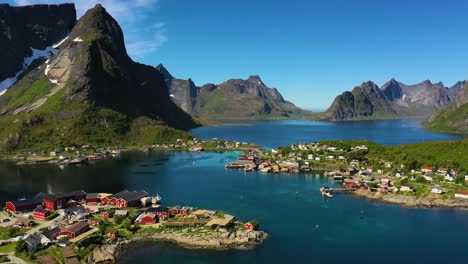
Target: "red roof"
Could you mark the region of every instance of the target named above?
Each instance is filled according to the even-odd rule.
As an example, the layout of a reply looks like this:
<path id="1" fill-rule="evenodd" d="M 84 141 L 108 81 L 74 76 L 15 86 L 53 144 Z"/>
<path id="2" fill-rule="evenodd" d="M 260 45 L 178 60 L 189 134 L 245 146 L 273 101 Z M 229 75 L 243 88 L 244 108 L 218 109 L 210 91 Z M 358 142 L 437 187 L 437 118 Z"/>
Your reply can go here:
<path id="1" fill-rule="evenodd" d="M 441 171 L 448 171 L 448 168 L 442 168 L 442 167 L 437 170 Z"/>
<path id="2" fill-rule="evenodd" d="M 433 170 L 433 167 L 431 166 L 422 166 L 421 169 Z"/>
<path id="3" fill-rule="evenodd" d="M 464 190 L 457 190 L 455 193 L 457 194 L 468 195 L 468 191 Z"/>

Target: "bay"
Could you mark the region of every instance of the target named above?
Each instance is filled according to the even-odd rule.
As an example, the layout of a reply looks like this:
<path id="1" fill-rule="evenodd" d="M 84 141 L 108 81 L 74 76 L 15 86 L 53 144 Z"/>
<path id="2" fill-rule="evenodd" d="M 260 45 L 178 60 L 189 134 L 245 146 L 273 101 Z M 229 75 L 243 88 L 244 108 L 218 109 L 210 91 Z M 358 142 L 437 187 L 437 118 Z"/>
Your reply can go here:
<path id="1" fill-rule="evenodd" d="M 207 251 L 182 249 L 170 243 L 156 243 L 133 250 L 124 255 L 119 263 L 341 263 L 345 262 L 416 263 L 465 262 L 466 237 L 468 233 L 468 212 L 464 210 L 409 208 L 379 203 L 348 195 L 336 195 L 333 199 L 325 200 L 317 189 L 324 185 L 334 185 L 328 179 L 316 174 L 304 175 L 279 175 L 244 172 L 224 169 L 225 163 L 235 160 L 240 153 L 236 152 L 214 153 L 196 153 L 158 152 L 149 153 L 129 152 L 119 158 L 102 160 L 91 166 L 70 166 L 62 169 L 56 166 L 19 167 L 8 161 L 0 161 L 0 198 L 2 202 L 23 197 L 31 197 L 40 191 L 57 193 L 78 189 L 94 192 L 116 192 L 123 189 L 134 190 L 145 190 L 152 194 L 160 193 L 165 205 L 187 205 L 225 211 L 233 214 L 243 222 L 258 218 L 261 227 L 271 235 L 264 243 L 252 250 Z M 358 122 L 338 124 L 326 124 L 303 121 L 250 122 L 242 126 L 235 125 L 199 128 L 191 132 L 203 138 L 218 137 L 258 143 L 267 147 L 324 139 L 356 139 L 356 135 L 387 145 L 425 141 L 455 139 L 463 136 L 430 132 L 423 129 L 417 120 L 388 120 L 381 122 Z"/>

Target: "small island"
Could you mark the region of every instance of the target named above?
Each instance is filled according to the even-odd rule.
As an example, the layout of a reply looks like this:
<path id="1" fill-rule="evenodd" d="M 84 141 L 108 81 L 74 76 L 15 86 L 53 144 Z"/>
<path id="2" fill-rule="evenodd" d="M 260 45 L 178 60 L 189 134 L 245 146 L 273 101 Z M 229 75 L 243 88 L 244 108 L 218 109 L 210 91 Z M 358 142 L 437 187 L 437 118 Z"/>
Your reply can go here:
<path id="1" fill-rule="evenodd" d="M 342 185 L 342 187 L 331 188 L 327 186 L 322 186 L 321 191 L 324 196 L 333 197 L 333 193 L 351 193 L 358 196 L 389 203 L 393 203 L 413 207 L 435 207 L 468 208 L 468 158 L 464 154 L 468 148 L 468 139 L 458 141 L 422 143 L 387 147 L 368 141 L 357 140 L 353 141 L 323 141 L 319 142 L 294 144 L 288 147 L 280 147 L 276 149 L 246 152 L 237 161 L 227 164 L 225 168 L 245 170 L 245 172 L 258 171 L 262 173 L 309 173 L 313 171 L 323 172 L 324 176 L 330 177 L 334 182 Z"/>
<path id="2" fill-rule="evenodd" d="M 234 249 L 249 249 L 260 243 L 269 235 L 260 229 L 258 221 L 241 222 L 234 216 L 224 212 L 196 208 L 188 206 L 162 206 L 160 195 L 150 196 L 146 191 L 130 191 L 126 190 L 116 193 L 89 193 L 79 190 L 62 194 L 53 194 L 39 193 L 34 198 L 6 202 L 4 210 L 0 214 L 0 257 L 11 260 L 18 257 L 28 262 L 51 263 L 114 263 L 129 249 L 144 244 L 165 241 L 174 243 L 184 248 L 217 250 Z"/>

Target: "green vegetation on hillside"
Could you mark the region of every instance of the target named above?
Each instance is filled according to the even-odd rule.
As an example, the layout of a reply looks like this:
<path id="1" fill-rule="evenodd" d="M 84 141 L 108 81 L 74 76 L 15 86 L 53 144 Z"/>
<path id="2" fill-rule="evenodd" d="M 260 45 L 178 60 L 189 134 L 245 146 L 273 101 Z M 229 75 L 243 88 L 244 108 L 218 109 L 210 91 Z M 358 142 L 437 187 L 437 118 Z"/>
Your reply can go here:
<path id="1" fill-rule="evenodd" d="M 425 125 L 430 129 L 438 131 L 453 132 L 464 132 L 464 133 L 468 132 L 468 104 L 465 104 L 458 108 L 456 108 L 453 104 L 438 112 L 434 117 L 432 121 L 425 122 Z"/>
<path id="2" fill-rule="evenodd" d="M 423 165 L 439 167 L 457 168 L 465 172 L 468 172 L 468 139 L 463 139 L 465 140 L 433 142 L 429 142 L 391 146 L 384 146 L 369 141 L 361 140 L 339 141 L 321 141 L 323 143 L 335 146 L 339 148 L 346 149 L 360 145 L 367 145 L 370 150 L 361 152 L 362 156 L 367 159 L 382 160 L 405 165 L 405 169 L 409 169 L 418 168 Z"/>

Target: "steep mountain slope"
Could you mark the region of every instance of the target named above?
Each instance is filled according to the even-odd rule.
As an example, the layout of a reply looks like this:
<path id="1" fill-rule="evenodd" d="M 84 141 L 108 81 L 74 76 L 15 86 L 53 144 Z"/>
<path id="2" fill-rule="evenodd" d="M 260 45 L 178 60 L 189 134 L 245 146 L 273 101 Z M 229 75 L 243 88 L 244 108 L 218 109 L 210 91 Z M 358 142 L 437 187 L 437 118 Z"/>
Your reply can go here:
<path id="1" fill-rule="evenodd" d="M 395 110 L 386 96 L 375 83 L 368 81 L 356 87 L 350 92 L 346 92 L 336 97 L 329 109 L 322 115 L 322 119 L 331 120 L 331 121 L 348 120 L 359 118 L 364 119 L 374 117 L 384 117 L 396 114 Z"/>
<path id="2" fill-rule="evenodd" d="M 447 88 L 441 83 L 434 84 L 429 81 L 425 81 L 414 85 L 407 85 L 392 79 L 379 89 L 375 84 L 366 83 L 354 89 L 352 93 L 344 93 L 337 97 L 329 109 L 322 115 L 322 119 L 331 120 L 370 119 L 388 118 L 409 117 L 420 117 L 429 116 L 438 110 L 443 108 L 451 102 L 458 92 L 461 81 L 450 88 Z"/>
<path id="3" fill-rule="evenodd" d="M 198 88 L 191 80 L 182 80 L 173 77 L 163 65 L 158 65 L 157 68 L 164 77 L 172 98 L 181 108 L 192 115 L 207 119 L 269 119 L 308 116 L 312 113 L 304 111 L 284 99 L 276 88 L 270 88 L 265 85 L 259 76 L 250 76 L 247 80 L 237 79 L 232 79 L 218 85 L 208 84 Z"/>
<path id="4" fill-rule="evenodd" d="M 64 146 L 74 144 L 86 144 L 107 145 L 111 144 L 126 145 L 143 143 L 150 144 L 162 140 L 162 136 L 167 136 L 166 141 L 175 136 L 185 135 L 173 129 L 188 129 L 197 125 L 191 117 L 171 102 L 164 80 L 160 73 L 152 67 L 133 62 L 127 54 L 124 44 L 124 36 L 118 24 L 101 5 L 96 5 L 79 20 L 66 41 L 61 44 L 57 53 L 39 67 L 29 72 L 0 98 L 0 127 L 7 128 L 0 131 L 0 148 L 6 149 L 25 148 L 37 148 L 42 149 L 52 146 Z"/>
<path id="5" fill-rule="evenodd" d="M 451 103 L 445 108 L 439 111 L 429 118 L 428 122 L 426 122 L 427 127 L 431 129 L 442 131 L 457 132 L 461 132 L 468 133 L 468 85 L 466 82 L 461 90 L 460 89 L 458 94 L 453 102 Z"/>
<path id="6" fill-rule="evenodd" d="M 13 7 L 7 4 L 0 4 L 0 56 L 3 60 L 0 64 L 0 91 L 5 89 L 12 85 L 21 74 L 26 71 L 35 58 L 47 53 L 47 48 L 63 39 L 71 30 L 76 22 L 76 14 L 74 4 L 48 5 L 40 5 L 17 7 Z"/>
<path id="7" fill-rule="evenodd" d="M 167 87 L 168 87 L 171 98 L 176 104 L 186 112 L 190 113 L 194 106 L 197 95 L 199 90 L 196 86 L 191 79 L 185 80 L 174 78 L 161 63 L 156 68 L 163 76 Z"/>

